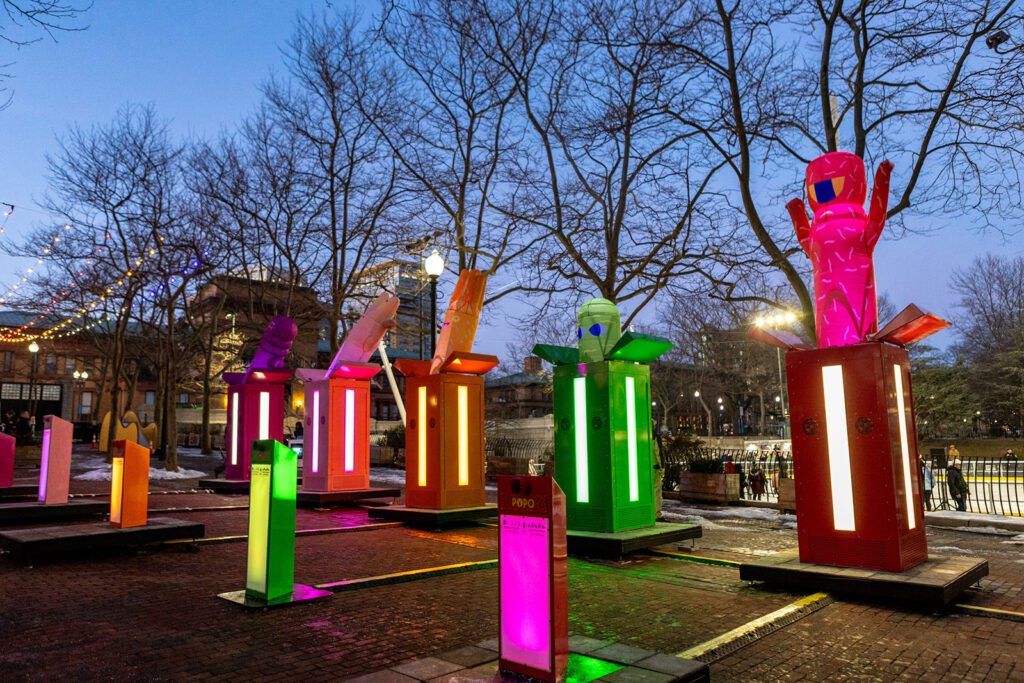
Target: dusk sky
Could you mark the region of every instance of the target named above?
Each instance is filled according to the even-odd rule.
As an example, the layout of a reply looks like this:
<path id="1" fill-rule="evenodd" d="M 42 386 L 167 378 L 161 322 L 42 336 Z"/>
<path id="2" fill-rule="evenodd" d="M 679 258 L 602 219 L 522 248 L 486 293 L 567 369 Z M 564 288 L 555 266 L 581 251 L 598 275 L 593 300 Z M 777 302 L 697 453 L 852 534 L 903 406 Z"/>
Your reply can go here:
<path id="1" fill-rule="evenodd" d="M 45 155 L 56 151 L 55 137 L 75 123 L 85 126 L 108 123 L 119 107 L 129 102 L 153 103 L 159 114 L 171 120 L 173 131 L 183 137 L 213 136 L 223 129 L 229 130 L 259 102 L 258 84 L 274 69 L 280 69 L 279 47 L 289 38 L 296 13 L 325 8 L 325 0 L 252 0 L 229 2 L 177 0 L 173 2 L 97 0 L 81 21 L 88 30 L 57 35 L 58 43 L 46 38 L 11 55 L 6 47 L 3 62 L 16 60 L 9 69 L 14 98 L 10 108 L 0 112 L 0 128 L 3 132 L 3 164 L 0 168 L 0 201 L 17 206 L 0 239 L 16 240 L 34 226 L 49 221 L 34 203 L 47 191 Z M 1024 249 L 996 234 L 977 234 L 965 223 L 945 217 L 936 223 L 947 226 L 926 236 L 911 236 L 896 241 L 885 235 L 876 252 L 876 269 L 879 291 L 887 293 L 897 308 L 911 302 L 942 315 L 953 315 L 954 298 L 948 287 L 950 271 L 989 251 L 1017 257 Z M 478 350 L 503 354 L 513 335 L 504 327 L 488 326 L 478 334 Z M 26 264 L 0 254 L 0 288 L 12 284 Z M 936 344 L 946 345 L 954 338 L 949 331 L 935 338 Z M 899 187 L 900 167 L 893 172 Z M 376 3 L 366 3 L 369 12 Z"/>

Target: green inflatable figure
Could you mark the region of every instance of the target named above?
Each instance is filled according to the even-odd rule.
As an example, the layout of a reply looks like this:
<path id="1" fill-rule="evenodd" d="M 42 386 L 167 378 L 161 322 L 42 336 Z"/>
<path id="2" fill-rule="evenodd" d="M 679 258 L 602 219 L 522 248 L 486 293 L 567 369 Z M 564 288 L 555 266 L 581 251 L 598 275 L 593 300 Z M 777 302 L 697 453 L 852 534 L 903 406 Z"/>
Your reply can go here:
<path id="1" fill-rule="evenodd" d="M 569 530 L 611 533 L 654 526 L 656 511 L 653 490 L 653 466 L 650 382 L 650 363 L 671 348 L 672 344 L 664 338 L 621 331 L 619 311 L 613 302 L 598 297 L 581 306 L 578 318 L 578 348 L 538 344 L 532 352 L 554 365 L 555 476 L 567 499 L 568 526 Z"/>

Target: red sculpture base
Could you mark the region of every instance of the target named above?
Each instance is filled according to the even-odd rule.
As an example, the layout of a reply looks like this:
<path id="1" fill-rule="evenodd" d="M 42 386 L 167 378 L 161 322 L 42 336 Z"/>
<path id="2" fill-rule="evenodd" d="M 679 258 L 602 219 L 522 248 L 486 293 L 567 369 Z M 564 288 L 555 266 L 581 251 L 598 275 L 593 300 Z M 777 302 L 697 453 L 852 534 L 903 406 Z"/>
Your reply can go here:
<path id="1" fill-rule="evenodd" d="M 811 350 L 790 350 L 786 355 L 791 414 L 800 562 L 901 572 L 928 559 L 919 477 L 920 471 L 908 355 L 906 349 L 878 342 Z"/>

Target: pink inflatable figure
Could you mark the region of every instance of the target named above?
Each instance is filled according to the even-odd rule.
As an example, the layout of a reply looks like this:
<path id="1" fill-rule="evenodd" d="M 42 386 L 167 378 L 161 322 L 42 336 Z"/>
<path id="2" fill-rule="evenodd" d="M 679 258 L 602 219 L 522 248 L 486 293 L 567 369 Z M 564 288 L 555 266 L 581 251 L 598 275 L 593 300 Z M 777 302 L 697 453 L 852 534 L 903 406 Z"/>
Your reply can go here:
<path id="1" fill-rule="evenodd" d="M 878 327 L 873 260 L 873 251 L 884 227 L 887 210 L 890 173 L 894 165 L 884 160 L 876 172 L 869 213 L 865 214 L 866 184 L 865 164 L 861 158 L 849 152 L 832 152 L 819 157 L 808 165 L 806 173 L 807 194 L 813 213 L 813 221 L 809 222 L 803 200 L 793 199 L 787 205 L 800 244 L 811 260 L 814 274 L 815 316 L 818 348 L 863 343 Z"/>

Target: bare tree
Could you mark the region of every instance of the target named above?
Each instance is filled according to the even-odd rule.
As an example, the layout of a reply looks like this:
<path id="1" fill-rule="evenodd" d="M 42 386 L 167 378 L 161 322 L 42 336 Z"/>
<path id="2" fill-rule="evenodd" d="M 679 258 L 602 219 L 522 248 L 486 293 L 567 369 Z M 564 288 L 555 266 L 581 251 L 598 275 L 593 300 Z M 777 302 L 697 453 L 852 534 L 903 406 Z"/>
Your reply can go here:
<path id="1" fill-rule="evenodd" d="M 733 268 L 729 278 L 712 279 L 722 298 L 757 299 L 743 289 L 743 274 L 768 267 L 782 275 L 804 311 L 802 319 L 809 335 L 813 336 L 813 302 L 805 280 L 806 262 L 793 258 L 800 251 L 782 214 L 783 197 L 795 194 L 804 165 L 817 155 L 839 148 L 840 142 L 871 162 L 889 157 L 895 164 L 895 196 L 887 211 L 891 221 L 912 209 L 919 214 L 970 215 L 978 225 L 998 225 L 993 217 L 1021 216 L 1019 170 L 1021 159 L 1024 49 L 997 53 L 986 48 L 983 39 L 998 27 L 1019 34 L 1024 25 L 1013 0 L 944 3 L 941 8 L 926 0 L 772 0 L 705 0 L 677 4 L 670 26 L 661 37 L 667 51 L 699 66 L 700 72 L 671 108 L 674 117 L 700 134 L 732 174 L 730 198 L 744 217 L 749 243 L 760 256 Z M 696 15 L 701 29 L 691 30 Z"/>
<path id="2" fill-rule="evenodd" d="M 381 69 L 369 56 L 354 12 L 334 17 L 299 17 L 294 35 L 283 52 L 289 77 L 271 79 L 264 88 L 269 114 L 277 126 L 298 137 L 304 151 L 299 171 L 310 178 L 303 185 L 310 191 L 317 222 L 313 237 L 319 244 L 305 270 L 309 282 L 323 294 L 331 353 L 338 349 L 341 329 L 346 325 L 344 304 L 360 291 L 360 273 L 399 241 L 395 223 L 388 218 L 399 196 L 398 164 L 382 141 L 375 126 L 361 114 L 357 98 L 372 97 L 382 84 Z"/>
<path id="3" fill-rule="evenodd" d="M 151 272 L 149 268 L 158 245 L 177 218 L 173 201 L 179 147 L 171 142 L 167 129 L 150 107 L 124 106 L 109 125 L 85 129 L 74 126 L 59 142 L 59 152 L 49 159 L 50 189 L 42 205 L 66 224 L 43 256 L 46 265 L 36 287 L 43 300 L 52 300 L 48 310 L 67 317 L 48 331 L 47 335 L 62 334 L 102 318 L 105 324 L 91 331 L 104 358 L 109 360 L 109 406 L 114 419 L 124 410 L 122 384 L 134 385 L 128 369 L 138 366 L 128 357 L 126 343 L 133 307 Z M 45 226 L 33 231 L 19 247 L 26 255 L 51 239 L 52 227 Z M 115 420 L 111 420 L 109 438 L 113 438 Z"/>
<path id="4" fill-rule="evenodd" d="M 2 0 L 3 13 L 0 17 L 0 44 L 18 50 L 42 39 L 44 35 L 55 41 L 57 33 L 86 30 L 84 26 L 79 26 L 74 22 L 92 5 L 78 0 Z M 5 60 L 0 65 L 0 110 L 9 106 L 14 94 L 3 83 L 12 76 L 5 71 L 14 64 Z"/>

